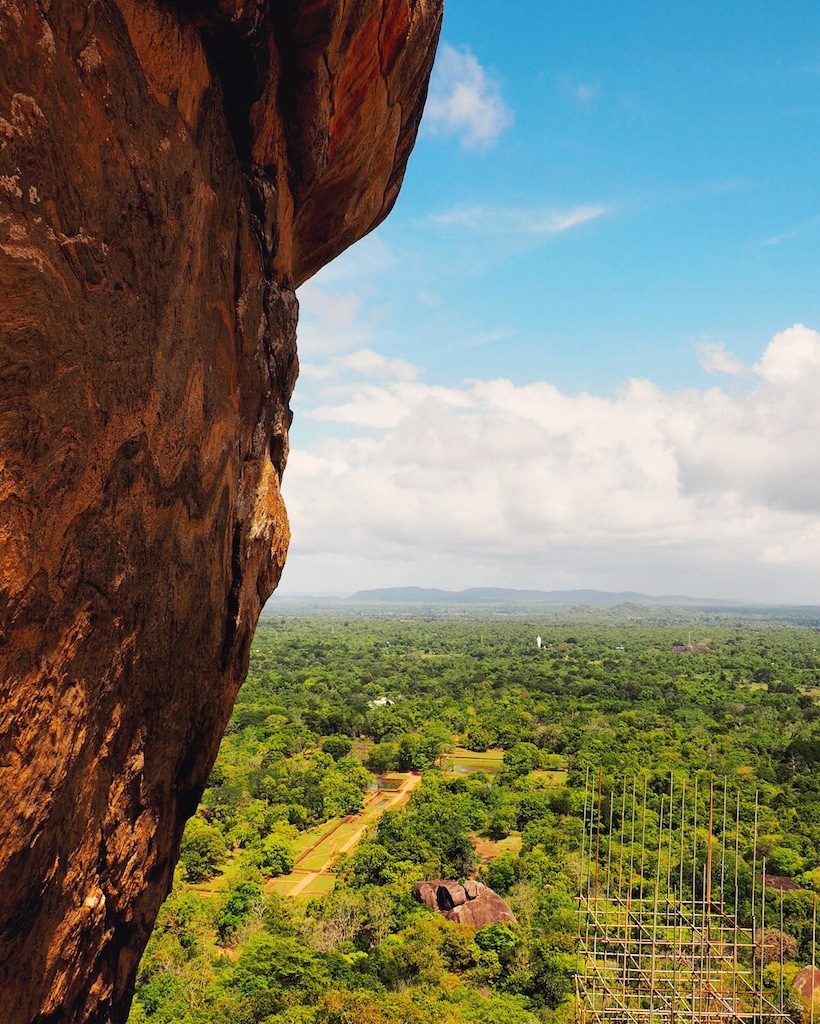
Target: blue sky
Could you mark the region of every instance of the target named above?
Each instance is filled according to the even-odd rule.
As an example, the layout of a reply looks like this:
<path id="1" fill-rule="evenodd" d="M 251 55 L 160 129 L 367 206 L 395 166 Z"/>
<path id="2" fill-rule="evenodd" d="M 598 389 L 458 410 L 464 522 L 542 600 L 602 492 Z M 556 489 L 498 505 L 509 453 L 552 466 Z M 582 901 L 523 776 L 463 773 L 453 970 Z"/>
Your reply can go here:
<path id="1" fill-rule="evenodd" d="M 340 591 L 390 584 L 635 587 L 663 592 L 690 590 L 757 600 L 819 600 L 820 538 L 813 480 L 820 467 L 808 441 L 816 414 L 810 381 L 820 357 L 820 303 L 816 256 L 820 233 L 820 177 L 815 170 L 820 104 L 820 9 L 807 3 L 556 4 L 449 1 L 428 110 L 397 207 L 385 224 L 302 288 L 301 379 L 297 388 L 292 458 L 285 485 L 294 535 L 283 591 Z M 509 404 L 500 381 L 514 390 Z"/>

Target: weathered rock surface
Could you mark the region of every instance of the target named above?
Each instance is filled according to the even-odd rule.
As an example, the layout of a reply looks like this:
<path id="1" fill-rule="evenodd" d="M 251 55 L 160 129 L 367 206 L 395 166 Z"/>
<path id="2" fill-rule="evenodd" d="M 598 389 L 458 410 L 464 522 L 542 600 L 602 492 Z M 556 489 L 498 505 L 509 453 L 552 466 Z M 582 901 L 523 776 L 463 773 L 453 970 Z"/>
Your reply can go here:
<path id="1" fill-rule="evenodd" d="M 441 17 L 441 0 L 174 0 L 0 0 L 0 707 L 0 1023 L 124 1021 L 139 957 L 170 883 L 184 821 L 194 810 L 247 667 L 249 644 L 261 605 L 278 581 L 288 545 L 288 523 L 278 488 L 288 452 L 289 399 L 297 373 L 295 286 L 386 216 L 396 196 L 418 125 Z"/>
<path id="2" fill-rule="evenodd" d="M 810 1000 L 815 997 L 816 993 L 820 991 L 820 969 L 808 964 L 798 972 L 793 981 L 792 985 L 798 996 L 803 999 Z"/>
<path id="3" fill-rule="evenodd" d="M 413 893 L 416 898 L 431 909 L 439 912 L 449 920 L 479 928 L 496 923 L 515 923 L 516 919 L 505 900 L 489 887 L 482 883 L 472 880 L 467 880 L 462 884 L 455 881 L 438 879 L 420 882 L 414 886 Z"/>

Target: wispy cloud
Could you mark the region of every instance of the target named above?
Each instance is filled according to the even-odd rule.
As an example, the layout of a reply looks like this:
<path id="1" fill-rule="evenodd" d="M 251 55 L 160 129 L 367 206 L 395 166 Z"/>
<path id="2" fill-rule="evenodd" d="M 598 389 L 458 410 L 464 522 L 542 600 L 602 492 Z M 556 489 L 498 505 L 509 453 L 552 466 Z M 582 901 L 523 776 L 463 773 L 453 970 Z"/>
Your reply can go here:
<path id="1" fill-rule="evenodd" d="M 545 237 L 558 235 L 602 216 L 610 209 L 605 205 L 583 205 L 564 210 L 541 207 L 512 207 L 476 205 L 472 206 L 459 206 L 429 216 L 430 221 L 439 227 L 460 230 L 473 234 L 498 236 L 507 235 L 523 235 Z"/>
<path id="2" fill-rule="evenodd" d="M 424 129 L 427 134 L 457 138 L 464 149 L 482 149 L 493 145 L 513 120 L 513 114 L 502 97 L 498 83 L 489 75 L 468 47 L 457 48 L 444 42 L 439 49 L 424 117 Z"/>
<path id="3" fill-rule="evenodd" d="M 798 232 L 795 230 L 788 230 L 762 240 L 759 244 L 763 247 L 767 247 L 776 246 L 795 237 Z"/>
<path id="4" fill-rule="evenodd" d="M 808 219 L 781 232 L 760 241 L 758 244 L 763 247 L 770 247 L 779 245 L 798 236 L 805 230 L 820 223 L 820 215 L 816 215 Z"/>
<path id="5" fill-rule="evenodd" d="M 598 96 L 600 92 L 600 88 L 597 84 L 589 82 L 579 82 L 563 79 L 561 85 L 562 91 L 568 96 L 581 105 L 590 105 Z"/>
<path id="6" fill-rule="evenodd" d="M 514 329 L 507 327 L 499 327 L 474 334 L 469 337 L 469 340 L 464 341 L 461 347 L 465 349 L 472 349 L 481 348 L 509 341 L 516 337 L 516 333 Z"/>
<path id="7" fill-rule="evenodd" d="M 385 312 L 381 307 L 380 280 L 394 271 L 399 265 L 395 255 L 378 236 L 371 235 L 344 253 L 300 288 L 298 293 L 301 311 L 298 333 L 299 354 L 304 362 L 334 353 L 357 349 L 369 349 L 379 338 L 383 341 Z"/>
<path id="8" fill-rule="evenodd" d="M 727 350 L 722 343 L 712 343 L 704 342 L 698 346 L 698 355 L 700 364 L 703 370 L 709 373 L 714 373 L 738 376 L 748 372 L 747 366 L 736 356 Z"/>

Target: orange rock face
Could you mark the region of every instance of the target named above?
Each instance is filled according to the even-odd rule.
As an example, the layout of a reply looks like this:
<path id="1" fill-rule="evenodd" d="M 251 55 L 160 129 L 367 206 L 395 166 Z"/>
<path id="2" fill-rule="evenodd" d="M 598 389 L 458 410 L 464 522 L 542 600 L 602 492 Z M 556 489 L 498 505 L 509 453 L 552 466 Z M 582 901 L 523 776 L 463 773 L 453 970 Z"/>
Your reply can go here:
<path id="1" fill-rule="evenodd" d="M 417 129 L 441 19 L 441 0 L 189 1 L 156 5 L 150 0 L 0 0 L 0 707 L 0 1022 L 120 1022 L 126 1018 L 138 960 L 170 883 L 184 821 L 194 811 L 247 666 L 249 645 L 261 605 L 278 582 L 287 549 L 289 528 L 279 489 L 288 449 L 289 399 L 297 375 L 295 286 L 379 222 L 393 206 Z"/>

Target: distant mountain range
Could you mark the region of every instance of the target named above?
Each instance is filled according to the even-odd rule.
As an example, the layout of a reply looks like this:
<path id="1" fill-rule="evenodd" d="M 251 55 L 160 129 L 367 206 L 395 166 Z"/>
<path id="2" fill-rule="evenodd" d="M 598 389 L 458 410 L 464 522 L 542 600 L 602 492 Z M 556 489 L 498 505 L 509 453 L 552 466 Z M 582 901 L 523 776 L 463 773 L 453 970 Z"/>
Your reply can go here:
<path id="1" fill-rule="evenodd" d="M 749 602 L 702 598 L 695 598 L 683 595 L 654 596 L 636 592 L 610 592 L 586 589 L 541 591 L 488 587 L 477 587 L 459 591 L 414 587 L 391 587 L 358 591 L 345 600 L 352 602 L 367 603 L 423 604 L 535 604 L 578 605 L 610 607 L 628 603 L 647 606 L 698 607 L 741 607 Z"/>

